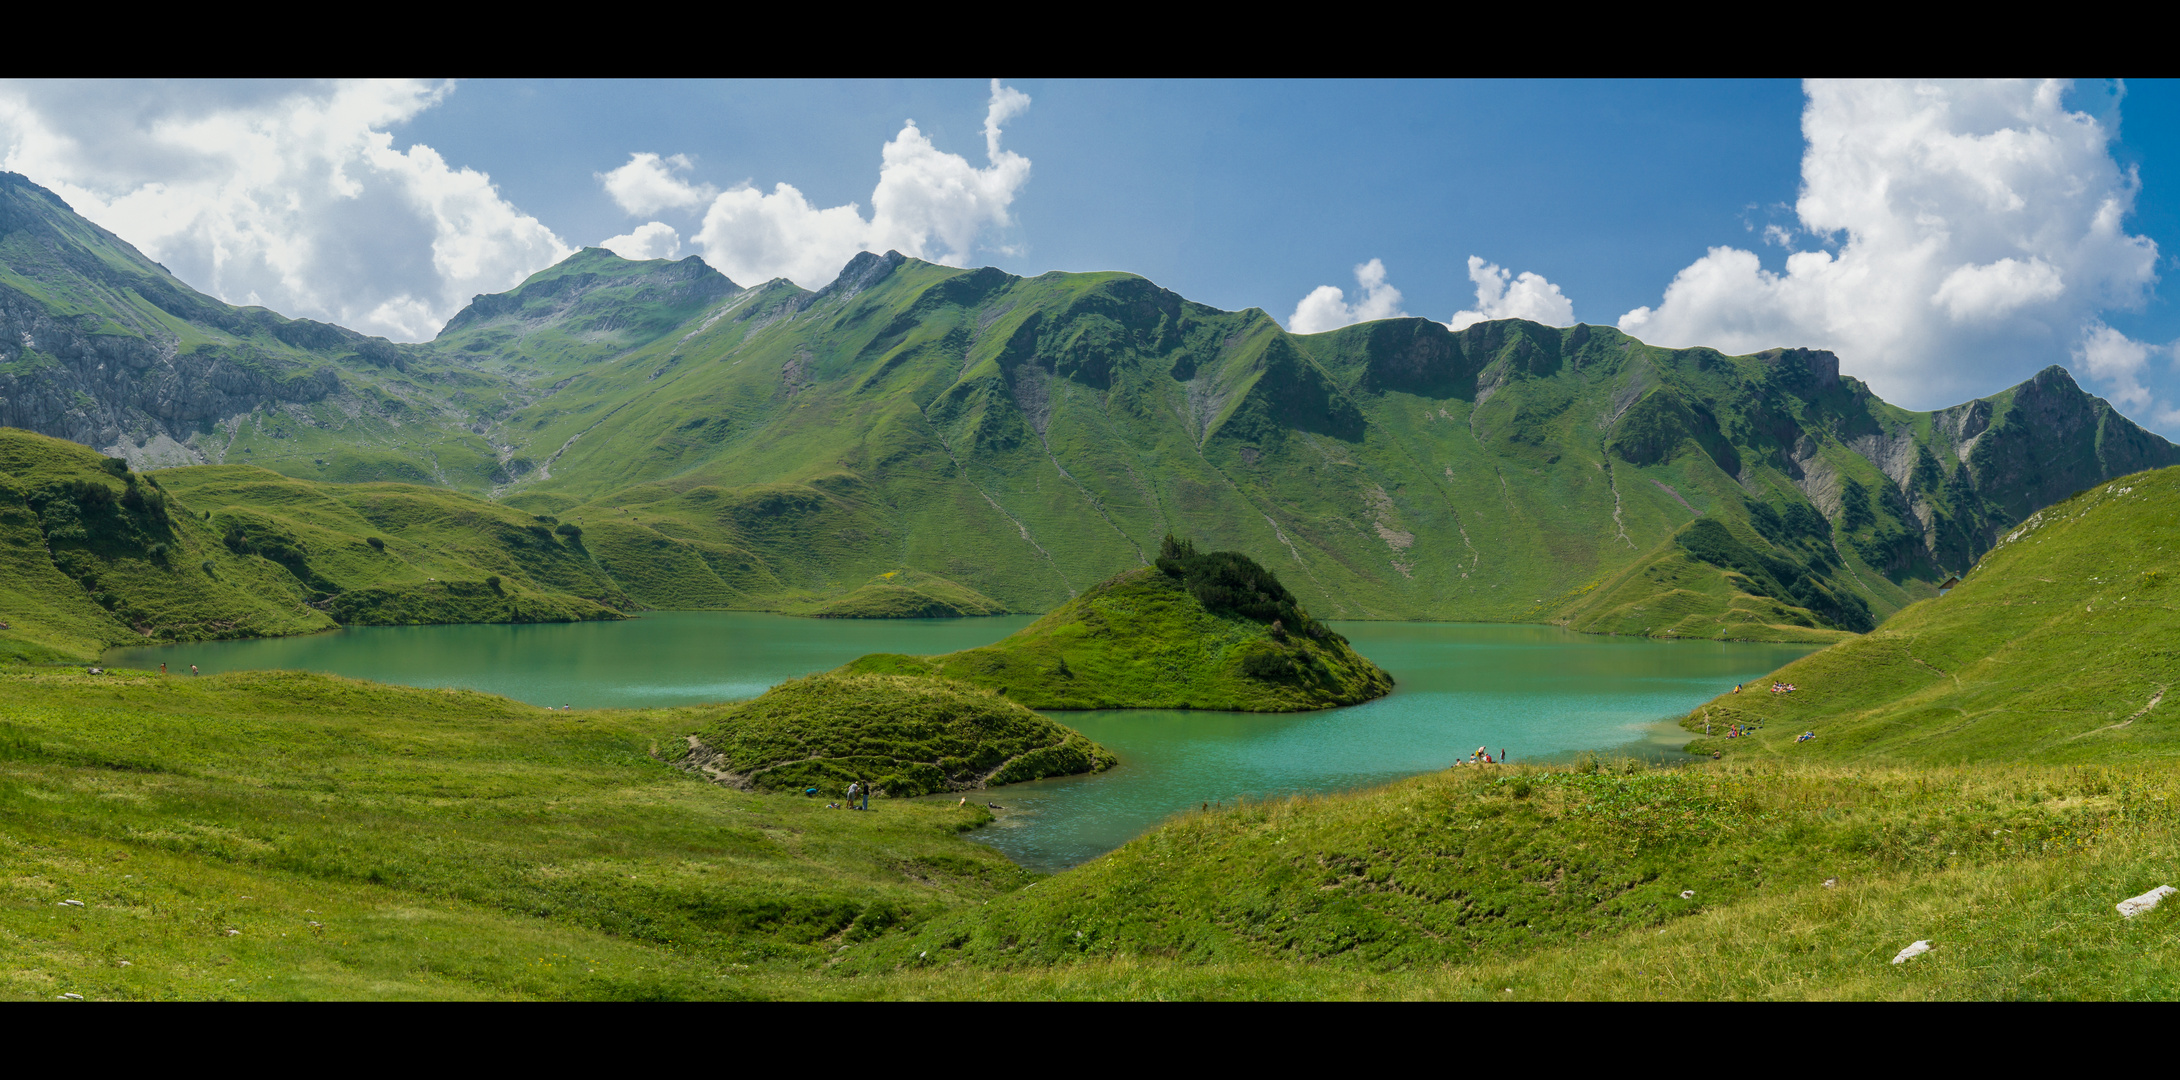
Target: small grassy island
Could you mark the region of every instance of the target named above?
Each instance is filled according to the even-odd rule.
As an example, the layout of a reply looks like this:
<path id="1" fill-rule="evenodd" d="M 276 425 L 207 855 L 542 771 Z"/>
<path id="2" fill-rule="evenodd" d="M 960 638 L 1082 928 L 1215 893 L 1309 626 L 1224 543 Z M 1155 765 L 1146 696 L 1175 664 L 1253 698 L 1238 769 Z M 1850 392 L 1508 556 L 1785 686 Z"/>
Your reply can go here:
<path id="1" fill-rule="evenodd" d="M 934 657 L 872 654 L 843 667 L 844 672 L 931 676 L 988 688 L 1037 709 L 1168 708 L 1268 712 L 1299 711 L 1360 703 L 1390 692 L 1391 676 L 1354 651 L 1345 638 L 1311 617 L 1271 572 L 1237 551 L 1198 553 L 1192 543 L 1168 536 L 1155 566 L 1123 573 L 1087 591 L 1020 632 L 992 645 Z"/>
<path id="2" fill-rule="evenodd" d="M 740 790 L 800 792 L 813 787 L 828 795 L 839 795 L 856 779 L 873 784 L 876 794 L 897 797 L 976 789 L 1027 780 L 1102 771 L 1118 763 L 1113 754 L 1074 731 L 994 693 L 936 679 L 900 676 L 823 674 L 782 683 L 754 700 L 720 709 L 686 711 L 704 723 L 675 757 L 686 767 Z"/>

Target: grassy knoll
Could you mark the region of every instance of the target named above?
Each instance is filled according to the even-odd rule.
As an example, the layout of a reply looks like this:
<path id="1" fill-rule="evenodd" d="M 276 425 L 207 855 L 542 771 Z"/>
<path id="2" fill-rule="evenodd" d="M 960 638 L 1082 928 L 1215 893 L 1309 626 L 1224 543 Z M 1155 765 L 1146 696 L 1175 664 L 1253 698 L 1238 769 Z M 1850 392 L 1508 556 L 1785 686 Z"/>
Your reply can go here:
<path id="1" fill-rule="evenodd" d="M 1191 545 L 1168 537 L 1157 566 L 1127 572 L 1091 589 L 1023 630 L 993 645 L 930 658 L 875 653 L 844 666 L 843 671 L 936 676 L 992 689 L 1038 709 L 1183 708 L 1267 712 L 1313 709 L 1362 702 L 1391 691 L 1391 677 L 1352 649 L 1344 638 L 1310 617 L 1271 573 L 1238 552 L 1197 553 Z"/>
<path id="2" fill-rule="evenodd" d="M 824 601 L 806 611 L 789 611 L 821 618 L 941 618 L 1006 614 L 1006 607 L 968 587 L 938 576 L 911 570 L 888 571 L 846 595 Z"/>
<path id="3" fill-rule="evenodd" d="M 990 819 L 986 810 L 904 802 L 865 815 L 825 810 L 817 799 L 747 794 L 704 783 L 650 755 L 672 726 L 653 713 L 556 713 L 477 693 L 410 689 L 294 672 L 163 678 L 20 672 L 2 676 L 9 701 L 0 733 L 0 995 L 48 999 L 68 991 L 94 998 L 674 998 L 736 996 L 752 966 L 782 973 L 821 966 L 840 944 L 952 906 L 979 901 L 1031 878 L 991 850 L 956 836 Z"/>
<path id="4" fill-rule="evenodd" d="M 2169 692 L 2180 680 L 2180 593 L 2172 582 L 2180 570 L 2180 468 L 2122 477 L 2045 509 L 2011 532 L 1948 595 L 1909 607 L 1874 632 L 1810 655 L 1772 676 L 1800 688 L 1790 695 L 1762 692 L 1770 680 L 1695 710 L 1682 724 L 1700 735 L 1708 722 L 1712 733 L 1691 748 L 1735 758 L 1893 761 L 2038 760 L 2069 762 L 2168 759 L 2180 752 L 2180 727 Z M 1720 737 L 1734 724 L 1757 725 L 1754 735 L 1729 739 Z M 1813 741 L 1794 741 L 1804 731 L 1817 732 Z"/>
<path id="5" fill-rule="evenodd" d="M 802 791 L 813 786 L 826 795 L 839 795 L 853 781 L 871 782 L 880 796 L 904 797 L 1100 771 L 1118 763 L 1112 754 L 1078 733 L 995 693 L 926 677 L 829 674 L 790 680 L 754 700 L 718 709 L 681 710 L 677 718 L 702 724 L 672 756 L 721 783 L 747 790 Z"/>

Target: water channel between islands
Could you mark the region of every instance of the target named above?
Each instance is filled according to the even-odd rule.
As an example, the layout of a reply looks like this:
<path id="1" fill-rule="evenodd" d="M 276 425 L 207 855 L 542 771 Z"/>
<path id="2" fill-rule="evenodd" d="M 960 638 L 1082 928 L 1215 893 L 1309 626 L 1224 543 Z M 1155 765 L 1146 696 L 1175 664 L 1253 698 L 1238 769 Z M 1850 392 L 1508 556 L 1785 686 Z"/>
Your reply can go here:
<path id="1" fill-rule="evenodd" d="M 1520 761 L 1550 761 L 1588 750 L 1673 758 L 1687 737 L 1662 721 L 1812 651 L 1812 646 L 1600 637 L 1529 625 L 1349 622 L 1333 624 L 1397 680 L 1393 695 L 1355 707 L 1279 715 L 1139 710 L 1053 713 L 1121 757 L 1121 766 L 1105 774 L 994 788 L 975 797 L 1002 805 L 996 824 L 975 834 L 1031 869 L 1054 872 L 1108 851 L 1181 809 L 1215 802 L 1351 789 L 1446 766 L 1482 746 Z M 113 650 L 105 659 L 113 666 L 216 672 L 253 669 L 305 669 L 415 686 L 474 688 L 549 707 L 656 707 L 750 698 L 782 680 L 832 668 L 869 652 L 940 653 L 991 643 L 1031 623 L 1033 616 L 927 620 L 818 620 L 747 612 L 655 612 L 624 622 L 357 628 L 310 636 Z"/>

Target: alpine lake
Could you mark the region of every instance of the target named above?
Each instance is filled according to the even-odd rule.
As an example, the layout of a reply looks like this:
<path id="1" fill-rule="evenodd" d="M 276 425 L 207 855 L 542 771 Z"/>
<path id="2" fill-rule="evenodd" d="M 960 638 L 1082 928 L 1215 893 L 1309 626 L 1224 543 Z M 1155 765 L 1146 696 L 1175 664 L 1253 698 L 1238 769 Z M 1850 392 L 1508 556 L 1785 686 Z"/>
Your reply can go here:
<path id="1" fill-rule="evenodd" d="M 1481 747 L 1517 762 L 1563 761 L 1584 751 L 1673 761 L 1689 738 L 1672 719 L 1736 684 L 1750 682 L 1813 650 L 1813 646 L 1599 637 L 1535 625 L 1344 622 L 1332 624 L 1397 680 L 1392 695 L 1357 706 L 1288 715 L 1133 709 L 1050 714 L 1118 754 L 1121 765 L 1101 775 L 1039 781 L 969 793 L 998 807 L 996 823 L 974 834 L 1032 870 L 1055 872 L 1112 850 L 1178 811 L 1202 805 L 1354 789 L 1453 765 Z M 931 655 L 988 644 L 1027 626 L 1035 616 L 916 620 L 809 619 L 749 612 L 652 612 L 621 622 L 354 628 L 310 636 L 118 649 L 105 656 L 111 666 L 211 673 L 257 669 L 301 669 L 414 686 L 474 688 L 545 707 L 650 708 L 747 699 L 784 680 L 833 668 L 872 651 Z"/>

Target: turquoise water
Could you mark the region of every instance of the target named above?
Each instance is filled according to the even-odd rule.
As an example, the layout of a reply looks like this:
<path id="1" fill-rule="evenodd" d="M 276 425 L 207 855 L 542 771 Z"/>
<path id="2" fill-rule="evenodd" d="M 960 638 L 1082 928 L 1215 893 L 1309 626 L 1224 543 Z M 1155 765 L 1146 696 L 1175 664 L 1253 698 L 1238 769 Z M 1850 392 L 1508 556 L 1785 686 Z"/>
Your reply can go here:
<path id="1" fill-rule="evenodd" d="M 303 669 L 414 686 L 474 688 L 538 705 L 586 708 L 671 706 L 751 698 L 783 680 L 833 668 L 871 652 L 941 653 L 988 644 L 1034 622 L 1034 616 L 912 620 L 821 620 L 749 612 L 654 612 L 618 622 L 351 628 L 308 636 L 112 650 L 104 658 L 112 665 L 144 668 L 168 663 L 170 672 L 186 672 L 193 663 L 206 673 L 260 669 Z"/>
<path id="2" fill-rule="evenodd" d="M 1051 714 L 1114 751 L 1123 765 L 1100 776 L 1048 780 L 993 789 L 983 797 L 1002 806 L 996 825 L 974 834 L 1029 868 L 1054 872 L 1108 851 L 1181 809 L 1217 802 L 1357 788 L 1448 766 L 1484 746 L 1495 759 L 1505 750 L 1515 762 L 1562 760 L 1586 749 L 1673 760 L 1690 737 L 1667 721 L 1738 683 L 1754 680 L 1813 650 L 1807 646 L 1655 640 L 1581 635 L 1539 625 L 1372 623 L 1334 623 L 1363 654 L 1395 675 L 1395 693 L 1362 706 L 1282 715 L 1134 710 Z"/>
<path id="3" fill-rule="evenodd" d="M 1687 736 L 1658 725 L 1737 683 L 1757 679 L 1812 650 L 1802 646 L 1592 637 L 1539 626 L 1363 622 L 1336 624 L 1358 650 L 1394 674 L 1397 689 L 1388 698 L 1349 708 L 1281 715 L 1135 710 L 1053 714 L 1116 752 L 1123 764 L 1105 774 L 1008 786 L 981 794 L 1002 807 L 996 825 L 974 834 L 1034 870 L 1059 870 L 1110 850 L 1180 809 L 1210 802 L 1351 789 L 1446 766 L 1482 746 L 1520 761 L 1549 761 L 1589 749 L 1670 757 Z M 106 659 L 115 665 L 207 671 L 298 667 L 408 685 L 469 687 L 541 705 L 651 707 L 748 698 L 785 679 L 832 668 L 869 652 L 940 653 L 990 643 L 1030 623 L 1032 616 L 936 620 L 817 620 L 734 612 L 660 612 L 617 623 L 358 628 L 305 637 L 115 650 Z"/>

